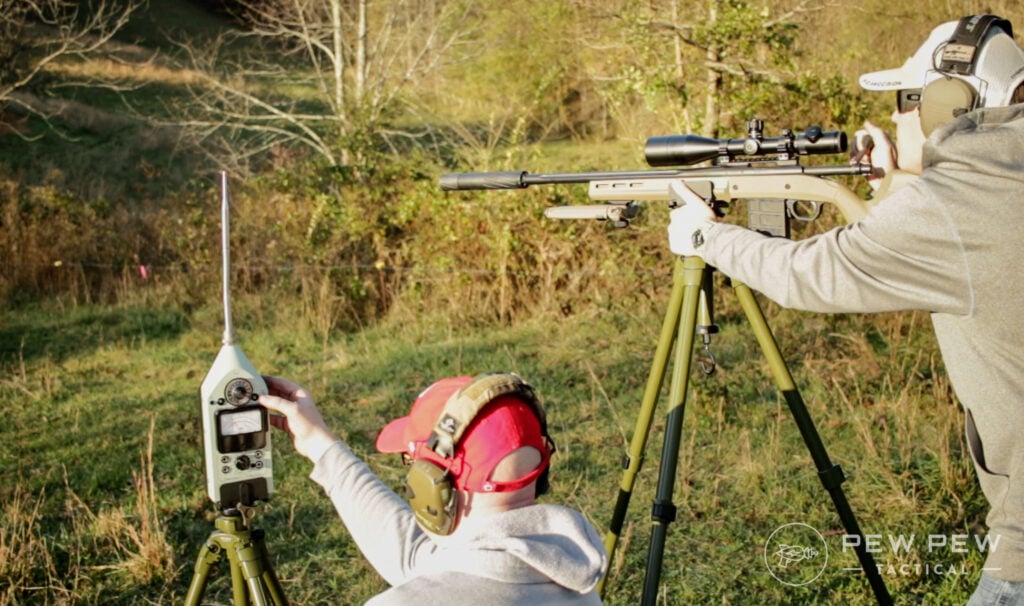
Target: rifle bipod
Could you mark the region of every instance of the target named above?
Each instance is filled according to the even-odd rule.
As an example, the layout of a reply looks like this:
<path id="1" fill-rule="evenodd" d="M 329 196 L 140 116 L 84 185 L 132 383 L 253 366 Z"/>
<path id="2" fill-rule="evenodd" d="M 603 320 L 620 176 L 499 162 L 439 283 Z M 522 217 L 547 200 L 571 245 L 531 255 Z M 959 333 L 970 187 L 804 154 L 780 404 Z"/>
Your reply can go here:
<path id="1" fill-rule="evenodd" d="M 662 386 L 671 350 L 676 347 L 670 387 L 668 412 L 652 516 L 652 530 L 642 604 L 652 606 L 656 603 L 668 526 L 674 520 L 676 508 L 672 501 L 681 438 L 684 406 L 687 393 L 695 335 L 708 330 L 706 320 L 711 270 L 699 257 L 680 257 L 675 260 L 672 291 L 625 464 L 619 492 L 605 544 L 611 562 L 622 529 L 636 477 L 639 471 L 658 396 Z M 733 281 L 733 287 L 752 329 L 812 458 L 823 486 L 827 490 L 847 534 L 859 537 L 855 552 L 878 603 L 884 606 L 892 605 L 892 599 L 871 554 L 867 550 L 863 535 L 842 489 L 845 478 L 840 467 L 832 463 L 796 387 L 753 292 L 744 284 Z M 600 589 L 603 594 L 606 579 L 602 579 Z"/>
<path id="2" fill-rule="evenodd" d="M 265 534 L 262 529 L 249 529 L 246 525 L 242 512 L 231 507 L 222 511 L 215 521 L 215 527 L 201 549 L 196 562 L 193 578 L 184 602 L 185 606 L 199 606 L 205 590 L 211 567 L 220 563 L 226 555 L 229 564 L 234 606 L 252 606 L 287 605 L 283 590 L 270 562 L 268 551 L 264 542 Z"/>

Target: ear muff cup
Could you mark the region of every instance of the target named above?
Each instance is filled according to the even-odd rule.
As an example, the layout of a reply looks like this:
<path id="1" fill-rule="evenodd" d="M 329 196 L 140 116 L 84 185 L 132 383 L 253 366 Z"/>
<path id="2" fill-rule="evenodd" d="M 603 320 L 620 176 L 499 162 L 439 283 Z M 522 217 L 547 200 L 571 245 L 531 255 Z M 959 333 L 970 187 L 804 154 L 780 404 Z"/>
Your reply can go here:
<path id="1" fill-rule="evenodd" d="M 404 483 L 407 498 L 418 522 L 428 531 L 441 535 L 446 535 L 452 532 L 455 520 L 455 497 L 456 493 L 451 476 L 447 470 L 433 462 L 421 459 L 413 461 L 407 474 Z"/>
<path id="2" fill-rule="evenodd" d="M 951 122 L 961 115 L 974 109 L 977 93 L 971 85 L 962 79 L 949 77 L 943 77 L 928 84 L 922 91 L 920 106 L 920 118 L 922 130 L 926 137 L 931 135 L 934 130 L 940 126 Z"/>
<path id="3" fill-rule="evenodd" d="M 556 448 L 548 433 L 545 413 L 532 388 L 517 375 L 510 373 L 486 373 L 478 377 L 450 396 L 439 416 L 427 446 L 444 459 L 452 457 L 464 431 L 489 403 L 502 395 L 513 395 L 532 408 L 537 418 L 550 455 Z M 439 535 L 451 534 L 456 524 L 457 510 L 455 480 L 447 468 L 432 460 L 421 458 L 412 461 L 404 481 L 405 494 L 417 520 L 424 529 Z M 549 491 L 549 466 L 546 465 L 536 480 L 537 496 Z"/>

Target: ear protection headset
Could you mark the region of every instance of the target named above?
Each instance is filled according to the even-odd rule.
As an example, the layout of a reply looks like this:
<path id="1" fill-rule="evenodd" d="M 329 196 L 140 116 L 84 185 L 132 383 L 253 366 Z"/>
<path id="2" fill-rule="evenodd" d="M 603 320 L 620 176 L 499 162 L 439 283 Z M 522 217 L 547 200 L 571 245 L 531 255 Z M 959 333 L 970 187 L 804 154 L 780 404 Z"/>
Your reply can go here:
<path id="1" fill-rule="evenodd" d="M 529 405 L 538 418 L 548 453 L 544 453 L 543 469 L 537 477 L 537 495 L 543 494 L 548 488 L 548 457 L 556 448 L 548 434 L 545 413 L 532 387 L 517 375 L 510 373 L 494 373 L 479 376 L 451 396 L 440 413 L 426 447 L 450 462 L 464 433 L 481 410 L 498 397 L 511 395 Z M 456 518 L 456 489 L 450 469 L 428 459 L 418 458 L 412 462 L 404 482 L 406 494 L 418 522 L 426 529 L 436 534 L 447 535 L 454 530 Z"/>
<path id="2" fill-rule="evenodd" d="M 974 77 L 980 48 L 991 27 L 997 27 L 1012 37 L 1012 24 L 1007 20 L 991 14 L 968 16 L 960 20 L 951 39 L 936 49 L 932 64 L 942 76 L 926 85 L 921 92 L 920 115 L 922 130 L 927 137 L 938 127 L 976 108 L 979 100 L 979 91 L 968 79 Z"/>

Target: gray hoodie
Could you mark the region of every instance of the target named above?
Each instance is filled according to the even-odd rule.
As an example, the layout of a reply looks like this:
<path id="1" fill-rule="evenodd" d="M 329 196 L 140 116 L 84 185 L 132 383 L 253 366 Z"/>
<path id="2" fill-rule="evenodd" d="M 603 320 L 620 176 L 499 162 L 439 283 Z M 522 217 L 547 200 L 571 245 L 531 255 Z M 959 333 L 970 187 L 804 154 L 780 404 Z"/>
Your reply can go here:
<path id="1" fill-rule="evenodd" d="M 869 312 L 929 310 L 950 379 L 966 413 L 967 438 L 983 492 L 991 505 L 987 521 L 991 533 L 985 571 L 1004 580 L 1024 581 L 1024 405 L 1024 248 L 1024 105 L 977 110 L 934 132 L 924 148 L 922 176 L 880 200 L 863 220 L 802 241 L 769 238 L 735 225 L 717 224 L 705 232 L 704 261 L 786 307 L 822 312 Z"/>
<path id="2" fill-rule="evenodd" d="M 578 512 L 558 505 L 535 504 L 479 519 L 470 518 L 462 521 L 456 533 L 449 536 L 430 535 L 419 527 L 407 502 L 382 483 L 343 443 L 337 442 L 317 461 L 310 477 L 324 488 L 356 543 L 369 562 L 392 587 L 367 602 L 368 606 L 445 604 L 454 606 L 486 604 L 536 606 L 540 604 L 594 605 L 602 603 L 595 589 L 608 561 L 597 530 Z"/>

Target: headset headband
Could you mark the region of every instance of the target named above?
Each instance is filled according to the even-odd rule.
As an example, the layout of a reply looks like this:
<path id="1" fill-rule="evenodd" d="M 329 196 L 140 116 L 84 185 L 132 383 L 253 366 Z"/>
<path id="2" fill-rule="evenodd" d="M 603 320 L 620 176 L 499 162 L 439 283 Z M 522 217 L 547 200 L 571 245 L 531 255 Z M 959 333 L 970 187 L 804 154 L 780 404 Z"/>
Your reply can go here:
<path id="1" fill-rule="evenodd" d="M 544 412 L 531 386 L 516 374 L 510 373 L 495 373 L 481 375 L 452 395 L 446 403 L 426 444 L 432 450 L 442 457 L 449 459 L 454 455 L 455 447 L 467 428 L 483 407 L 502 395 L 514 395 L 530 405 L 536 414 L 540 422 L 542 433 L 547 437 L 547 426 Z"/>
<path id="2" fill-rule="evenodd" d="M 940 59 L 937 70 L 958 75 L 968 75 L 973 73 L 976 54 L 986 35 L 993 26 L 998 27 L 1012 37 L 1012 26 L 1009 21 L 995 15 L 987 14 L 967 17 L 960 20 L 953 35 L 947 43 L 939 48 Z"/>

